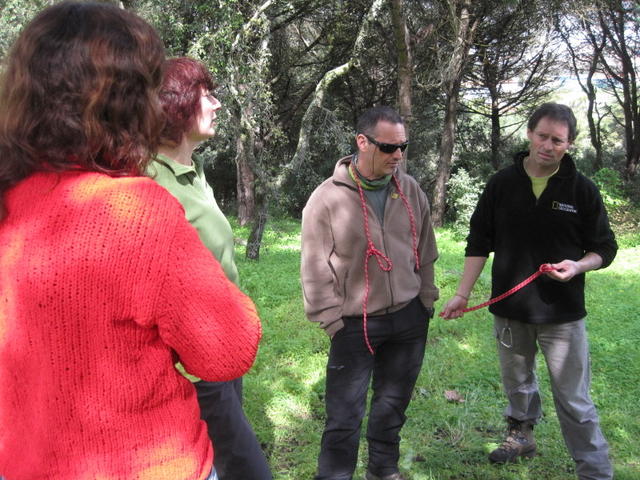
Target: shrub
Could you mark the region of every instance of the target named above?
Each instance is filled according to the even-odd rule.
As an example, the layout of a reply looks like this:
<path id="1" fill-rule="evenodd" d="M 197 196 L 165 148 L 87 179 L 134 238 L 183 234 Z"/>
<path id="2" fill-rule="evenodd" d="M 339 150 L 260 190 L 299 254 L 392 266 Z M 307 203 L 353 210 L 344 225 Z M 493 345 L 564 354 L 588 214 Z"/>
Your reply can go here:
<path id="1" fill-rule="evenodd" d="M 483 183 L 480 179 L 470 176 L 466 169 L 460 168 L 451 176 L 447 185 L 448 192 L 447 199 L 450 208 L 455 216 L 453 220 L 453 230 L 457 238 L 464 238 L 468 234 L 469 222 L 483 188 Z"/>
<path id="2" fill-rule="evenodd" d="M 634 182 L 630 181 L 626 186 L 621 175 L 618 171 L 610 168 L 602 168 L 593 175 L 592 179 L 599 189 L 608 212 L 610 221 L 617 238 L 620 247 L 632 247 L 640 244 L 640 209 L 633 195 L 633 190 Z"/>
<path id="3" fill-rule="evenodd" d="M 623 180 L 619 172 L 607 167 L 601 169 L 593 175 L 592 179 L 599 189 L 601 193 L 604 202 L 607 209 L 615 209 L 628 205 L 628 200 L 624 193 L 624 189 Z"/>

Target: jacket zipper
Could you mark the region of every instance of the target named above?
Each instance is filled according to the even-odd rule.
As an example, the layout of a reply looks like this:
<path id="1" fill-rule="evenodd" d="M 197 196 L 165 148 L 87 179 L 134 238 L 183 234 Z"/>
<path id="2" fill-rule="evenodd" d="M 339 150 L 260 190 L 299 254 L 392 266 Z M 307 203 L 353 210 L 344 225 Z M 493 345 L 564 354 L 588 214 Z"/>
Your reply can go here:
<path id="1" fill-rule="evenodd" d="M 393 268 L 387 272 L 387 277 L 388 289 L 390 297 L 390 306 L 395 305 L 394 298 L 394 294 L 392 286 L 391 277 Z M 387 255 L 386 240 L 386 231 L 384 225 L 384 220 L 381 223 L 378 218 L 378 222 L 380 225 L 382 237 L 382 247 L 383 245 L 385 255 Z M 384 213 L 384 218 L 388 218 L 387 215 L 387 211 L 389 204 L 391 194 L 388 194 L 385 204 Z"/>

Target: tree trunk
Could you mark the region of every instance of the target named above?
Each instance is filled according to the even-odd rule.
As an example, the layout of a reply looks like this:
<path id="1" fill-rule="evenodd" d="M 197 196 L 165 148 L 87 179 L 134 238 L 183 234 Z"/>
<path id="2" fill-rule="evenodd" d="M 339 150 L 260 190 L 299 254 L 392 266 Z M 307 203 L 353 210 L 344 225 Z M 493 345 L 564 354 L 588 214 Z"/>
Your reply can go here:
<path id="1" fill-rule="evenodd" d="M 593 32 L 591 23 L 586 20 L 582 20 L 579 24 L 581 30 L 584 32 L 586 40 L 592 51 L 590 57 L 587 73 L 587 77 L 584 83 L 581 80 L 580 75 L 583 70 L 580 65 L 580 57 L 572 44 L 572 35 L 560 28 L 559 32 L 569 51 L 574 74 L 581 88 L 587 97 L 588 101 L 587 116 L 591 144 L 595 152 L 595 156 L 592 166 L 594 172 L 602 168 L 603 164 L 603 157 L 602 144 L 599 123 L 600 125 L 601 117 L 596 121 L 595 116 L 597 113 L 596 105 L 597 95 L 596 89 L 593 83 L 593 77 L 598 67 L 599 60 L 607 39 L 603 35 L 600 40 Z"/>
<path id="2" fill-rule="evenodd" d="M 603 167 L 603 152 L 601 134 L 599 123 L 595 119 L 597 95 L 595 87 L 593 83 L 593 77 L 597 69 L 600 56 L 605 45 L 606 40 L 603 36 L 602 42 L 599 42 L 584 22 L 583 27 L 587 32 L 587 37 L 593 50 L 593 54 L 590 61 L 585 85 L 580 84 L 588 99 L 587 117 L 590 135 L 590 141 L 595 151 L 595 156 L 592 166 L 595 173 Z M 576 75 L 579 80 L 579 73 L 576 66 Z"/>
<path id="3" fill-rule="evenodd" d="M 322 108 L 324 97 L 329 87 L 334 80 L 344 75 L 357 66 L 360 58 L 359 54 L 364 47 L 365 34 L 378 16 L 385 0 L 374 0 L 365 17 L 356 37 L 350 60 L 346 63 L 332 69 L 326 73 L 317 85 L 314 96 L 304 115 L 295 154 L 290 162 L 282 168 L 281 174 L 276 178 L 274 190 L 278 189 L 282 184 L 291 170 L 298 168 L 302 165 L 309 145 L 309 141 L 313 126 L 311 120 L 315 109 Z M 267 219 L 267 192 L 257 196 L 258 200 L 251 195 L 256 195 L 252 183 L 246 183 L 244 178 L 251 182 L 256 180 L 255 174 L 250 168 L 246 168 L 246 175 L 241 182 L 240 167 L 245 171 L 244 164 L 237 160 L 238 169 L 238 213 L 239 223 L 243 225 L 253 218 L 253 226 L 247 246 L 246 253 L 247 258 L 258 259 L 263 234 Z M 239 146 L 237 159 L 247 157 L 249 151 L 248 146 L 253 144 L 253 141 L 244 143 L 239 140 L 238 144 L 245 143 L 245 148 L 241 151 Z M 273 0 L 267 0 L 259 10 L 263 10 L 271 4 Z M 251 161 L 246 164 L 255 166 L 255 162 Z M 260 210 L 259 214 L 255 215 L 255 208 Z M 241 183 L 246 184 L 241 188 Z"/>
<path id="4" fill-rule="evenodd" d="M 439 227 L 443 225 L 446 200 L 446 185 L 450 176 L 453 150 L 454 146 L 460 82 L 458 81 L 457 85 L 452 85 L 446 97 L 446 107 L 440 149 L 437 174 L 434 190 L 434 194 L 432 210 L 432 219 L 434 226 Z"/>
<path id="5" fill-rule="evenodd" d="M 314 126 L 312 121 L 315 110 L 322 108 L 326 92 L 331 84 L 337 79 L 348 73 L 352 67 L 352 63 L 350 62 L 334 68 L 330 71 L 326 72 L 316 87 L 313 99 L 308 106 L 301 122 L 297 146 L 291 161 L 283 170 L 277 183 L 281 185 L 290 171 L 298 169 L 304 162 L 313 130 Z"/>
<path id="6" fill-rule="evenodd" d="M 391 13 L 397 54 L 398 68 L 398 94 L 399 112 L 409 127 L 412 118 L 412 58 L 409 40 L 409 34 L 404 13 L 404 0 L 391 0 Z"/>
<path id="7" fill-rule="evenodd" d="M 443 75 L 445 89 L 445 113 L 434 192 L 432 210 L 432 219 L 435 227 L 443 226 L 446 201 L 446 185 L 450 176 L 455 136 L 460 87 L 465 65 L 468 59 L 468 53 L 477 25 L 477 20 L 471 21 L 470 8 L 471 0 L 462 0 L 459 16 L 454 19 L 457 24 L 453 53 L 449 64 Z"/>
<path id="8" fill-rule="evenodd" d="M 623 111 L 624 117 L 624 132 L 626 155 L 625 176 L 630 179 L 637 173 L 640 156 L 640 109 L 637 86 L 637 74 L 634 59 L 636 53 L 627 43 L 628 27 L 627 22 L 631 20 L 626 16 L 626 12 L 621 2 L 610 3 L 607 10 L 598 11 L 600 27 L 603 35 L 608 41 L 610 47 L 610 54 L 602 53 L 601 59 L 611 85 L 614 87 L 614 94 Z M 622 96 L 615 88 L 616 83 L 622 91 Z"/>
<path id="9" fill-rule="evenodd" d="M 494 170 L 498 170 L 500 162 L 500 140 L 501 136 L 500 113 L 498 105 L 495 99 L 492 106 L 491 117 L 491 163 Z"/>
<path id="10" fill-rule="evenodd" d="M 237 191 L 238 221 L 241 226 L 243 226 L 250 222 L 255 217 L 255 175 L 252 166 L 254 142 L 252 132 L 242 127 L 236 142 L 236 155 L 235 160 L 237 172 Z"/>
<path id="11" fill-rule="evenodd" d="M 266 0 L 255 8 L 253 15 L 242 26 L 237 32 L 231 47 L 229 88 L 235 103 L 234 113 L 232 119 L 237 127 L 236 153 L 235 160 L 237 172 L 237 211 L 239 224 L 243 226 L 256 218 L 256 184 L 258 180 L 256 169 L 256 159 L 262 147 L 261 139 L 257 138 L 256 131 L 256 124 L 254 112 L 255 105 L 247 99 L 248 95 L 256 86 L 252 82 L 251 76 L 244 72 L 236 62 L 245 58 L 242 54 L 242 41 L 246 42 L 257 52 L 266 52 L 271 34 L 267 31 L 262 31 L 257 27 L 266 11 L 273 4 L 274 0 Z M 259 58 L 254 60 L 259 64 Z"/>
<path id="12" fill-rule="evenodd" d="M 247 259 L 255 260 L 259 260 L 259 257 L 263 234 L 267 221 L 268 202 L 266 200 L 262 200 L 260 210 L 258 214 L 254 219 L 252 229 L 248 238 L 245 255 Z"/>
<path id="13" fill-rule="evenodd" d="M 291 160 L 282 170 L 282 172 L 276 182 L 278 188 L 283 184 L 286 177 L 290 172 L 300 168 L 304 161 L 309 145 L 314 126 L 312 122 L 314 111 L 322 108 L 326 93 L 333 82 L 349 73 L 351 69 L 356 67 L 366 34 L 371 24 L 377 16 L 383 4 L 383 0 L 374 0 L 358 32 L 352 51 L 351 57 L 348 62 L 327 71 L 317 85 L 312 99 L 306 110 L 301 123 L 296 150 Z"/>
<path id="14" fill-rule="evenodd" d="M 596 172 L 603 167 L 603 157 L 602 144 L 599 127 L 597 128 L 594 116 L 595 110 L 596 95 L 592 80 L 592 73 L 590 73 L 587 80 L 587 87 L 588 91 L 587 95 L 588 101 L 587 117 L 590 135 L 590 140 L 595 152 L 595 157 L 592 163 L 593 172 Z"/>
<path id="15" fill-rule="evenodd" d="M 399 112 L 405 123 L 407 136 L 411 131 L 411 125 L 413 120 L 412 109 L 412 58 L 411 54 L 409 33 L 404 12 L 404 0 L 391 0 L 391 15 L 397 54 L 398 70 L 398 96 Z M 406 162 L 408 158 L 410 148 L 404 156 L 401 164 L 401 168 L 406 170 Z"/>

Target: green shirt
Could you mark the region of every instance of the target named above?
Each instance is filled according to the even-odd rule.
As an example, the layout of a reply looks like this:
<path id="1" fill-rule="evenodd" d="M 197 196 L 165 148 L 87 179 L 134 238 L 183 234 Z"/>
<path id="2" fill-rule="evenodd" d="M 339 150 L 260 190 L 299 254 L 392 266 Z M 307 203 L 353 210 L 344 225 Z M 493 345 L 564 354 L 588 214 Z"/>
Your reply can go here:
<path id="1" fill-rule="evenodd" d="M 545 189 L 547 185 L 550 178 L 558 172 L 557 168 L 553 173 L 547 176 L 541 177 L 535 177 L 528 175 L 531 181 L 533 193 L 537 200 Z"/>
<path id="2" fill-rule="evenodd" d="M 159 153 L 147 169 L 147 174 L 171 193 L 181 204 L 185 211 L 186 218 L 197 230 L 200 238 L 203 243 L 212 253 L 220 263 L 227 277 L 238 286 L 239 277 L 234 258 L 234 246 L 233 233 L 229 223 L 217 204 L 212 189 L 206 181 L 201 160 L 196 155 L 192 159 L 193 164 L 189 166 L 178 163 Z"/>
<path id="3" fill-rule="evenodd" d="M 192 165 L 188 166 L 175 161 L 159 153 L 147 169 L 147 175 L 169 191 L 181 204 L 185 211 L 185 215 L 190 224 L 195 227 L 203 244 L 208 248 L 220 263 L 228 279 L 238 285 L 239 277 L 234 258 L 234 252 L 233 233 L 229 223 L 217 204 L 212 189 L 206 181 L 202 163 L 198 157 L 192 156 Z M 188 379 L 193 382 L 201 380 L 187 373 L 179 362 L 176 367 Z"/>

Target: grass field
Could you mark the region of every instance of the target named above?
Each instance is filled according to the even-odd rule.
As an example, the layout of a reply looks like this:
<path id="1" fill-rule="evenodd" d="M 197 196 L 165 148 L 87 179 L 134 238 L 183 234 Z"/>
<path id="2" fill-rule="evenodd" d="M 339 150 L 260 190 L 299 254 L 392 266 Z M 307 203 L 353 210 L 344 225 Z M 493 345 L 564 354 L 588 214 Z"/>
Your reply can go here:
<path id="1" fill-rule="evenodd" d="M 401 469 L 415 480 L 562 480 L 574 478 L 574 464 L 565 449 L 554 409 L 543 359 L 539 359 L 538 371 L 543 399 L 544 418 L 535 431 L 540 453 L 536 458 L 507 466 L 488 465 L 486 456 L 503 434 L 503 401 L 490 315 L 485 308 L 455 321 L 444 321 L 436 317 L 431 324 L 423 368 L 407 415 L 408 420 L 402 432 Z M 256 302 L 263 321 L 264 335 L 256 364 L 245 380 L 245 409 L 267 453 L 276 480 L 313 479 L 324 418 L 324 371 L 329 342 L 324 333 L 307 321 L 303 313 L 299 275 L 299 221 L 271 221 L 266 232 L 259 262 L 244 261 L 244 248 L 237 251 L 242 287 Z M 609 441 L 617 480 L 640 480 L 640 421 L 639 416 L 640 378 L 640 248 L 637 235 L 620 241 L 623 247 L 610 268 L 587 274 L 587 309 L 592 361 L 592 396 L 599 410 L 603 430 Z M 436 265 L 436 281 L 441 290 L 441 299 L 436 306 L 437 311 L 454 292 L 462 269 L 464 243 L 455 240 L 446 229 L 437 232 L 440 257 Z M 487 298 L 491 284 L 488 266 L 480 278 L 470 303 L 479 303 Z M 363 478 L 367 453 L 363 436 L 355 479 Z M 462 395 L 464 402 L 448 402 L 443 393 L 454 389 Z M 235 226 L 236 237 L 247 238 L 246 231 Z"/>

